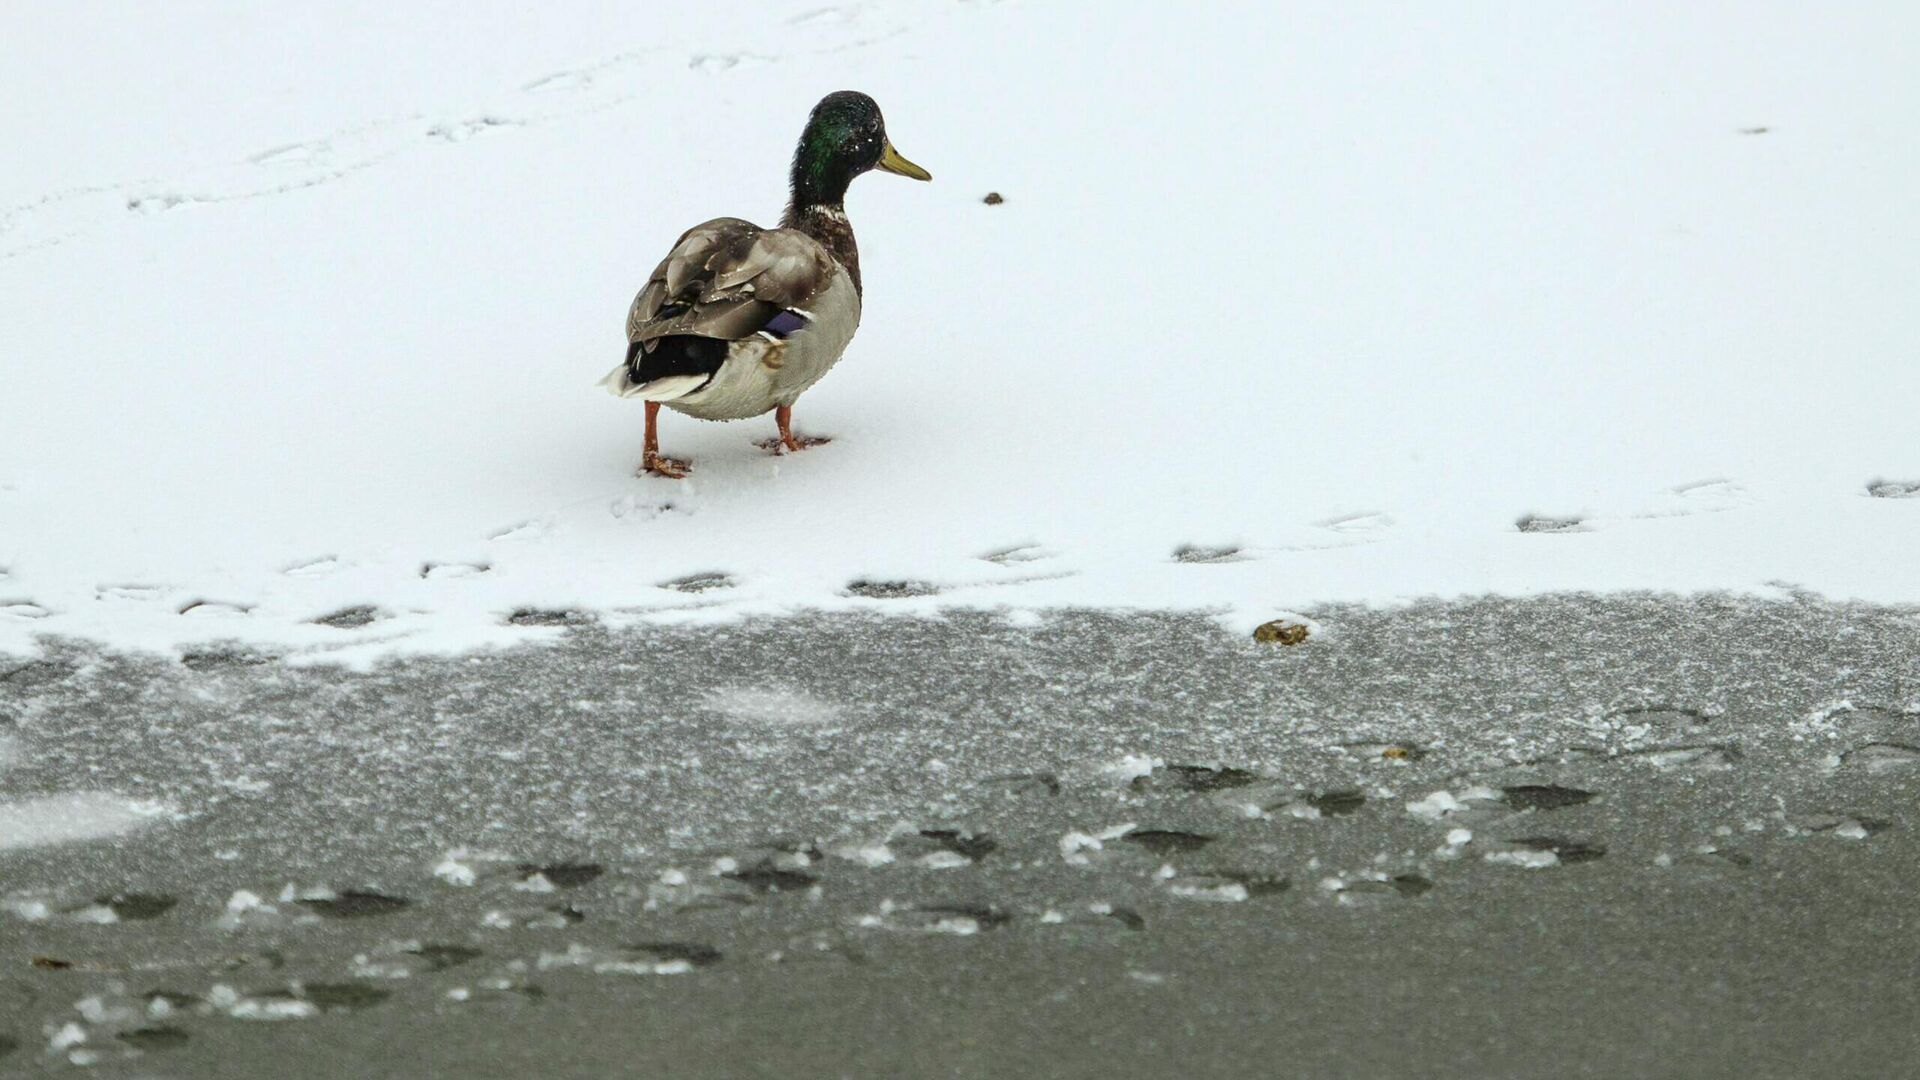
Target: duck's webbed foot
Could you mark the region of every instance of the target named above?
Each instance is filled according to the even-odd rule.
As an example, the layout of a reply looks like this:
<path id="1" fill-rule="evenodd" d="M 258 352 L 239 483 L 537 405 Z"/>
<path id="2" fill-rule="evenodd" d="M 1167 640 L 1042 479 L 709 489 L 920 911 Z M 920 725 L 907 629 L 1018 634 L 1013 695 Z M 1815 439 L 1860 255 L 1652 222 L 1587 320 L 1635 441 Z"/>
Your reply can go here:
<path id="1" fill-rule="evenodd" d="M 831 441 L 830 437 L 820 436 L 796 436 L 791 429 L 791 406 L 780 406 L 775 409 L 775 417 L 779 432 L 778 437 L 759 441 L 756 446 L 776 453 L 787 452 L 795 452 L 809 447 L 827 443 Z"/>
<path id="2" fill-rule="evenodd" d="M 637 471 L 638 475 L 654 475 L 672 479 L 682 479 L 690 472 L 691 464 L 689 460 L 667 457 L 654 451 L 648 451 L 644 456 L 642 464 Z"/>

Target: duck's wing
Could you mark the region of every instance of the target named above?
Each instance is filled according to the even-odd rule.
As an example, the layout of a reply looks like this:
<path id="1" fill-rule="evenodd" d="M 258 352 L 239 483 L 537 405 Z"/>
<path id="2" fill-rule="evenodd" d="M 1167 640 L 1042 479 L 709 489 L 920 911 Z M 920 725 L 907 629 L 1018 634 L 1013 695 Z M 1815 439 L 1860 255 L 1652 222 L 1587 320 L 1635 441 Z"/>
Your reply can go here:
<path id="1" fill-rule="evenodd" d="M 628 352 L 626 362 L 603 381 L 615 395 L 666 399 L 692 392 L 717 370 L 729 352 L 725 344 L 761 334 L 780 340 L 805 327 L 813 317 L 808 304 L 833 282 L 836 265 L 824 247 L 808 235 L 788 228 L 766 230 L 739 218 L 720 218 L 698 225 L 683 234 L 635 298 L 627 319 Z"/>
<path id="2" fill-rule="evenodd" d="M 628 341 L 644 341 L 679 333 L 735 341 L 759 331 L 782 309 L 806 310 L 808 301 L 830 284 L 836 266 L 823 246 L 805 234 L 791 229 L 763 230 L 747 221 L 722 217 L 693 228 L 681 237 L 636 297 L 628 316 Z"/>

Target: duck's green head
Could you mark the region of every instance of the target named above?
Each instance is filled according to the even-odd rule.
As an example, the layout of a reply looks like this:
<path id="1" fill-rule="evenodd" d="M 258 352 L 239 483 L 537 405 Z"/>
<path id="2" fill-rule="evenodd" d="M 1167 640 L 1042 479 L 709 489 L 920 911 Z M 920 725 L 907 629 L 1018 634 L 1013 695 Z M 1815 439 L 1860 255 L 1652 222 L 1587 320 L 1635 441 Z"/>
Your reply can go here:
<path id="1" fill-rule="evenodd" d="M 880 109 L 870 96 L 856 91 L 840 91 L 828 95 L 814 107 L 796 150 L 792 173 L 794 206 L 840 204 L 852 179 L 875 168 L 920 180 L 931 180 L 930 174 L 898 153 L 889 141 Z"/>

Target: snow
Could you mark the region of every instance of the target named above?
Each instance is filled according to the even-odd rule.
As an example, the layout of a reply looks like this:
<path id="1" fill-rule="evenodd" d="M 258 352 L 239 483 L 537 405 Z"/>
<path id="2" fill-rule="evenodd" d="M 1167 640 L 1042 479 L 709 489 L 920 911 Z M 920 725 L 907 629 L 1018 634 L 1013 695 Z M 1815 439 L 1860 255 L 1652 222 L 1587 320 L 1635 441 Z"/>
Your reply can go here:
<path id="1" fill-rule="evenodd" d="M 875 868 L 896 862 L 896 856 L 885 842 L 869 844 L 850 844 L 834 849 L 832 854 L 855 864 L 870 868 Z"/>
<path id="2" fill-rule="evenodd" d="M 784 688 L 743 686 L 722 688 L 709 694 L 706 700 L 707 706 L 732 720 L 758 726 L 787 727 L 819 727 L 835 722 L 841 715 L 838 707 L 803 692 Z"/>
<path id="3" fill-rule="evenodd" d="M 138 830 L 171 813 L 167 807 L 151 801 L 132 800 L 111 792 L 75 791 L 0 803 L 0 851 L 110 838 Z"/>
<path id="4" fill-rule="evenodd" d="M 926 614 L 952 604 L 1007 609 L 1018 625 L 1062 605 L 1206 608 L 1239 629 L 1320 602 L 1573 589 L 1801 590 L 1887 601 L 1920 601 L 1915 438 L 1920 139 L 1908 53 L 1920 8 L 1887 0 L 1835 9 L 1715 2 L 1692 5 L 1106 5 L 1096 20 L 1069 4 L 768 0 L 754 16 L 586 0 L 508 10 L 350 2 L 285 15 L 198 0 L 100 17 L 84 4 L 10 10 L 0 67 L 0 145 L 23 148 L 0 177 L 0 361 L 10 378 L 0 461 L 0 650 L 68 634 L 157 649 L 228 636 L 336 660 L 528 640 L 554 631 L 506 621 L 524 607 L 633 619 L 727 619 L 809 606 Z M 813 100 L 843 86 L 874 93 L 898 145 L 937 179 L 862 178 L 849 197 L 868 289 L 863 326 L 846 360 L 796 408 L 796 426 L 834 441 L 791 457 L 756 450 L 772 423 L 665 420 L 664 449 L 695 459 L 689 481 L 636 478 L 641 411 L 592 385 L 619 356 L 626 302 L 679 231 L 716 214 L 774 219 L 794 138 Z M 357 628 L 310 622 L 361 605 L 379 616 Z M 857 581 L 911 585 L 862 596 Z"/>
<path id="5" fill-rule="evenodd" d="M 1463 809 L 1463 803 L 1448 790 L 1437 790 L 1421 799 L 1409 802 L 1406 808 L 1410 814 L 1436 821 L 1442 820 L 1448 816 Z"/>
<path id="6" fill-rule="evenodd" d="M 1539 869 L 1558 865 L 1560 860 L 1556 852 L 1549 850 L 1522 850 L 1489 852 L 1483 857 L 1486 862 L 1511 865 L 1529 869 Z"/>
<path id="7" fill-rule="evenodd" d="M 1105 847 L 1105 841 L 1117 839 L 1134 830 L 1138 826 L 1133 822 L 1127 822 L 1103 829 L 1095 833 L 1073 830 L 1064 833 L 1057 843 L 1063 861 L 1070 865 L 1087 866 L 1092 863 L 1092 853 L 1102 852 Z"/>
<path id="8" fill-rule="evenodd" d="M 450 854 L 433 868 L 433 874 L 443 882 L 458 887 L 469 887 L 475 884 L 477 877 L 473 867 L 453 854 Z"/>

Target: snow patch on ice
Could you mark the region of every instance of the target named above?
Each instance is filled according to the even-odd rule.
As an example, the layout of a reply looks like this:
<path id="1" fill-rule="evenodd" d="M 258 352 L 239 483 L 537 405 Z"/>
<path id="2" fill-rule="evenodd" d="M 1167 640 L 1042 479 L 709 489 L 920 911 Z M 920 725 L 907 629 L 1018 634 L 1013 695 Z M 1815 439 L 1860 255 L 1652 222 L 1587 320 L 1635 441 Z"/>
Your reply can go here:
<path id="1" fill-rule="evenodd" d="M 896 858 L 895 854 L 885 842 L 876 844 L 846 845 L 833 849 L 831 853 L 836 857 L 870 868 L 875 868 L 893 863 Z"/>
<path id="2" fill-rule="evenodd" d="M 171 808 L 159 802 L 132 799 L 110 792 L 68 792 L 0 804 L 0 851 L 107 838 L 127 834 L 152 824 L 172 813 Z"/>
<path id="3" fill-rule="evenodd" d="M 1486 862 L 1535 869 L 1557 866 L 1560 862 L 1558 854 L 1551 850 L 1539 850 L 1523 849 L 1517 850 L 1490 852 L 1483 857 Z"/>
<path id="4" fill-rule="evenodd" d="M 737 721 L 767 727 L 819 727 L 839 721 L 841 714 L 840 707 L 801 691 L 777 687 L 734 686 L 714 690 L 704 699 L 707 707 Z"/>
<path id="5" fill-rule="evenodd" d="M 433 875 L 446 883 L 459 887 L 473 886 L 477 879 L 476 872 L 471 865 L 450 854 L 433 868 Z"/>
<path id="6" fill-rule="evenodd" d="M 1075 830 L 1064 833 L 1057 844 L 1064 861 L 1073 866 L 1087 866 L 1092 863 L 1094 855 L 1103 851 L 1107 840 L 1117 839 L 1133 831 L 1137 827 L 1135 822 L 1128 822 L 1093 833 Z"/>
<path id="7" fill-rule="evenodd" d="M 1145 754 L 1135 754 L 1129 753 L 1101 767 L 1101 771 L 1107 778 L 1116 783 L 1125 784 L 1141 778 L 1151 776 L 1156 769 L 1164 767 L 1166 763 L 1164 759 Z"/>

